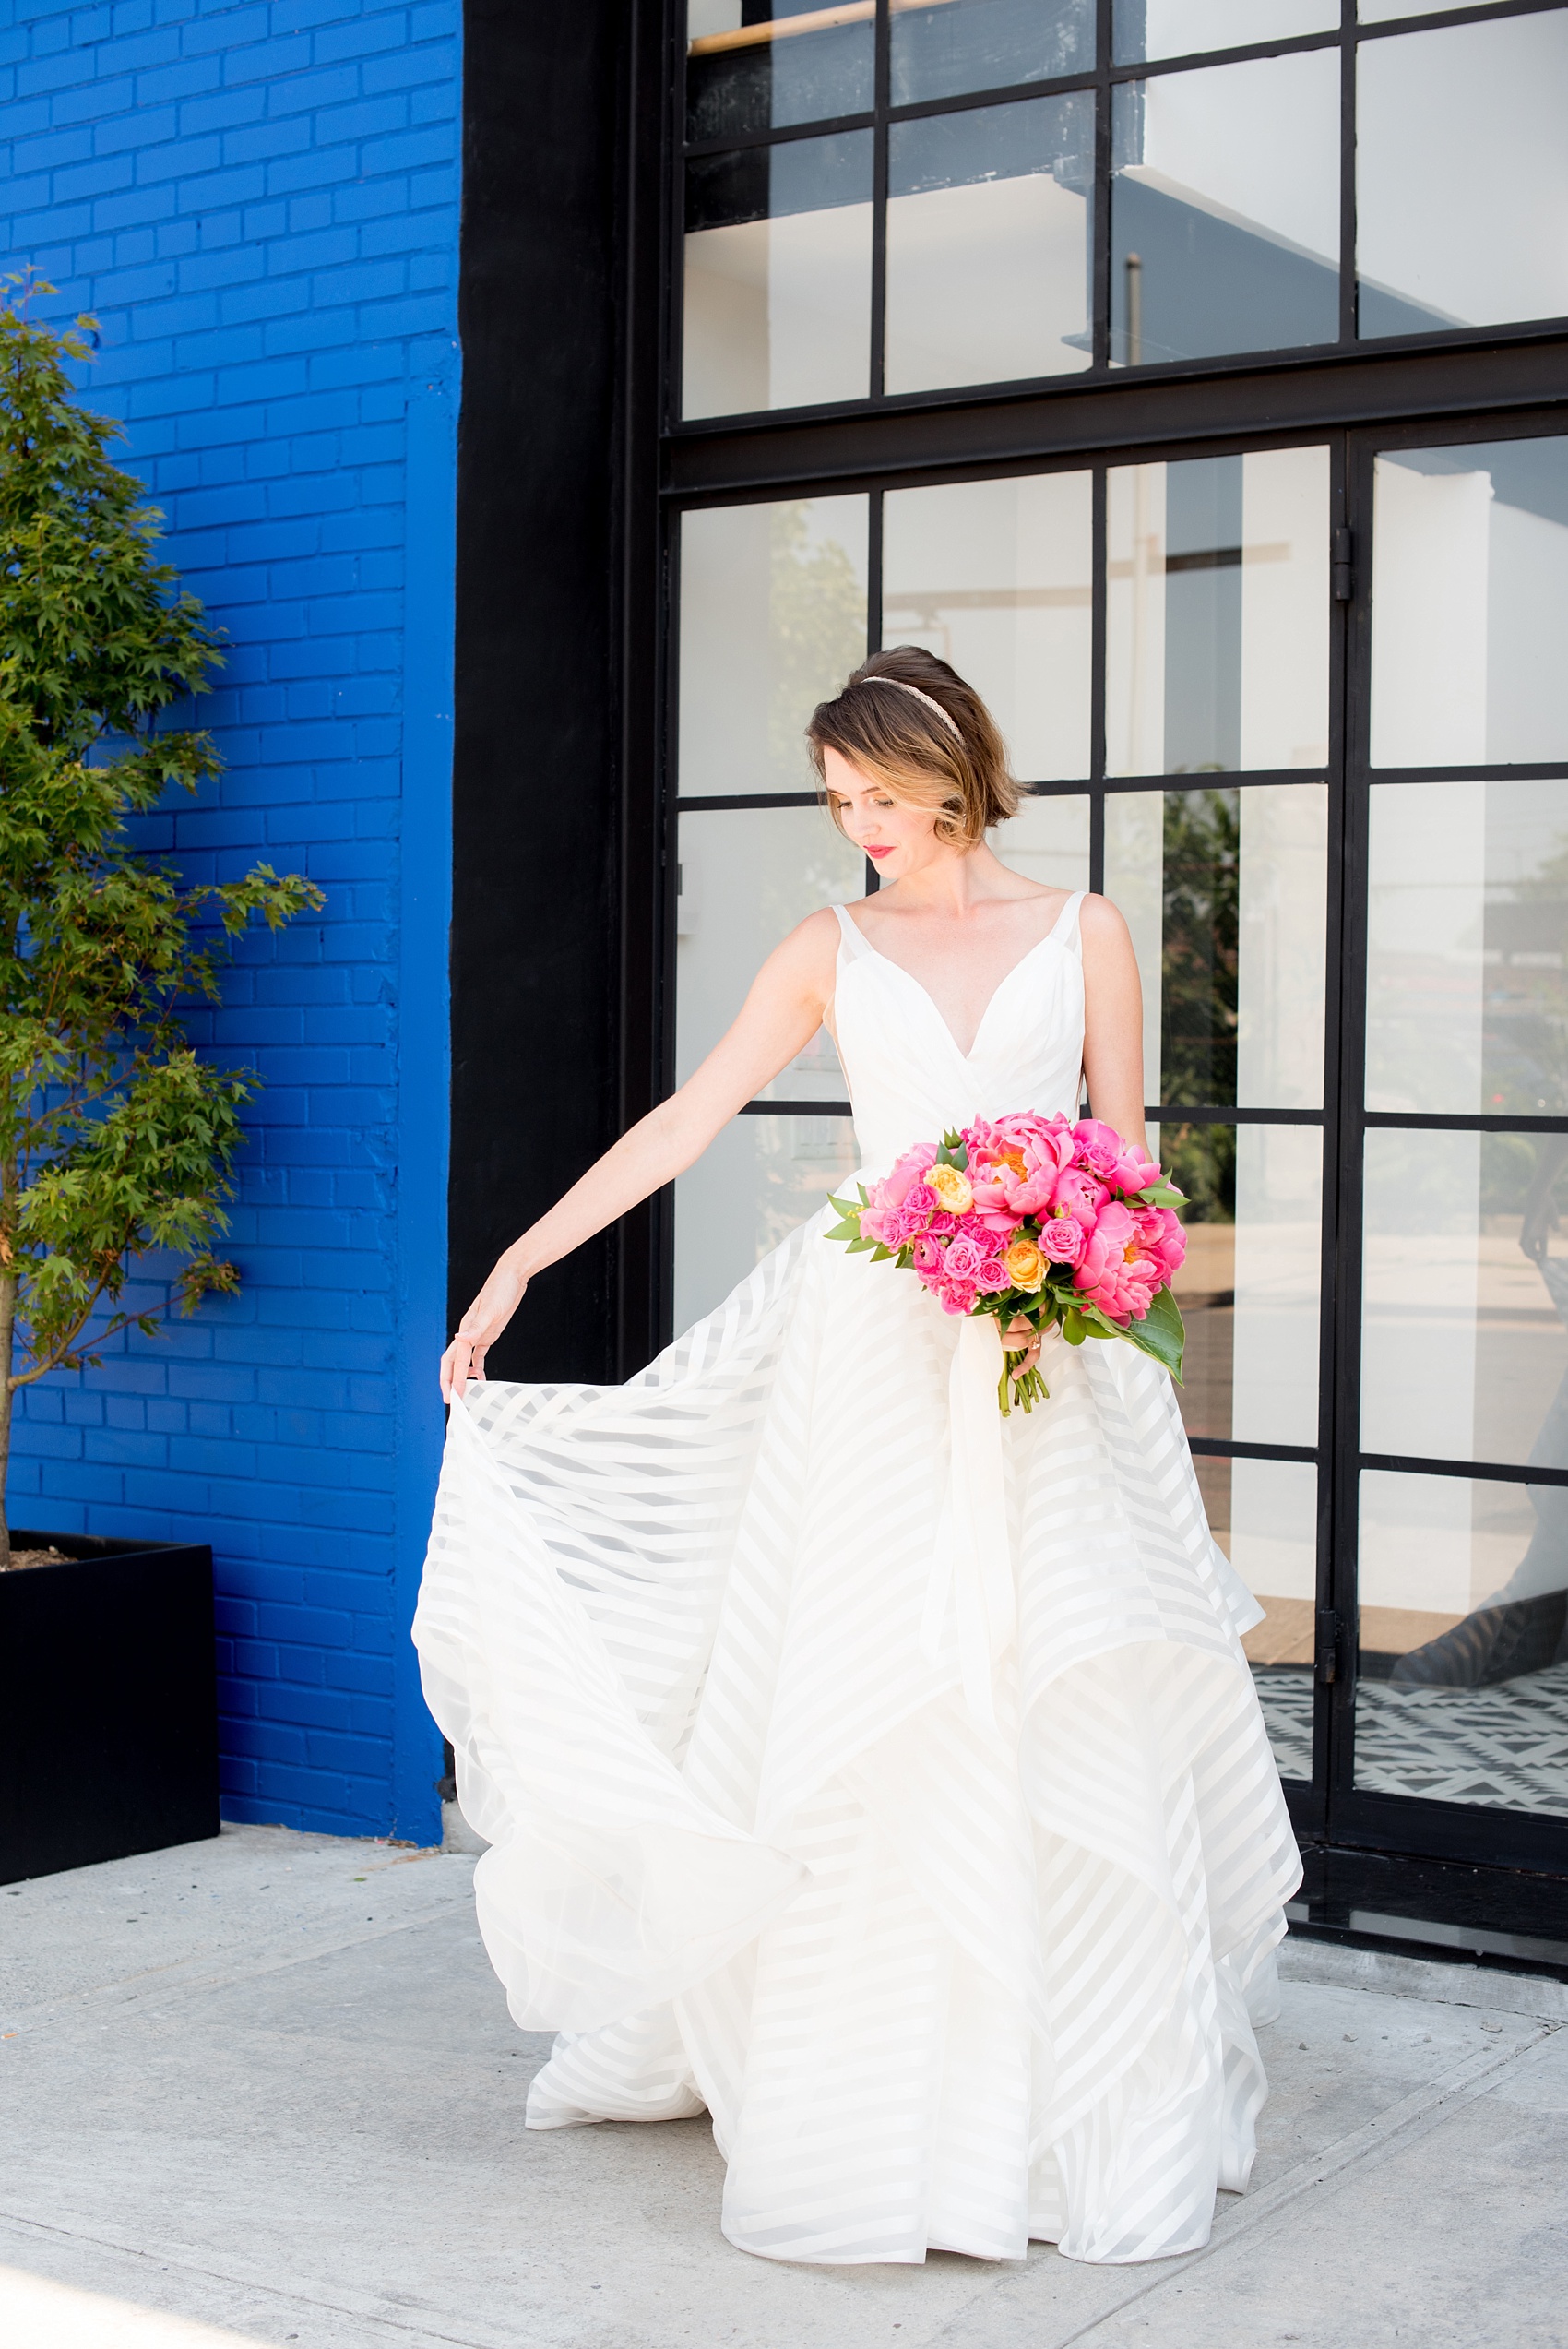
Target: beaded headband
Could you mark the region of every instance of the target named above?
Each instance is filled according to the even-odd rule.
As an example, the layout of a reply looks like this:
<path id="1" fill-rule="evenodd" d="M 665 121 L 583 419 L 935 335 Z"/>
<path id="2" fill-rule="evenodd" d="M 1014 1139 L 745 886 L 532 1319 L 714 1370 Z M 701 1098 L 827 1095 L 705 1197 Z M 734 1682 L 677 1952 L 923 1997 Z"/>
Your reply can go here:
<path id="1" fill-rule="evenodd" d="M 875 673 L 856 682 L 863 685 L 867 683 L 893 686 L 901 691 L 911 695 L 937 715 L 962 747 L 963 737 L 957 723 L 944 707 L 933 698 L 910 683 L 883 673 Z"/>

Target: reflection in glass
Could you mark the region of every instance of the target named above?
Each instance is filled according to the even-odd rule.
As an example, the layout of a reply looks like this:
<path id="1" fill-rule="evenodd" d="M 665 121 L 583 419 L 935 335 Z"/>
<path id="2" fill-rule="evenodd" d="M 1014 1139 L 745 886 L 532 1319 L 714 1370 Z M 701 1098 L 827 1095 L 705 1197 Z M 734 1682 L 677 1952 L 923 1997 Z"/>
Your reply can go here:
<path id="1" fill-rule="evenodd" d="M 1315 1108 L 1322 1103 L 1328 793 L 1321 784 L 1109 793 L 1106 804 L 1106 891 L 1128 920 L 1145 995 L 1145 1093 L 1151 1103 Z"/>
<path id="2" fill-rule="evenodd" d="M 820 807 L 684 812 L 680 818 L 678 856 L 676 1081 L 683 1084 L 732 1023 L 763 960 L 793 927 L 818 908 L 864 895 L 864 862 Z M 844 1102 L 849 1091 L 831 1040 L 824 1030 L 763 1097 Z"/>
<path id="3" fill-rule="evenodd" d="M 1089 766 L 1091 599 L 1091 476 L 1074 471 L 886 493 L 884 507 L 884 642 L 921 644 L 952 663 L 987 700 L 1010 745 L 1015 772 L 1025 781 L 1085 777 Z"/>
<path id="4" fill-rule="evenodd" d="M 860 495 L 707 509 L 684 515 L 682 525 L 678 790 L 684 797 L 817 790 L 802 733 L 816 703 L 837 692 L 866 650 L 867 500 Z"/>
<path id="5" fill-rule="evenodd" d="M 831 16 L 850 20 L 825 24 L 819 0 L 764 0 L 748 7 L 742 0 L 688 0 L 687 136 L 694 142 L 870 111 L 873 101 L 874 51 L 873 9 L 834 9 Z"/>
<path id="6" fill-rule="evenodd" d="M 1568 13 L 1552 10 L 1398 35 L 1360 44 L 1357 64 L 1357 233 L 1359 330 L 1362 336 L 1405 334 L 1568 313 L 1568 243 L 1561 230 L 1568 197 Z"/>
<path id="7" fill-rule="evenodd" d="M 1060 374 L 1089 365 L 1089 196 L 1093 175 L 1093 97 L 1084 91 L 894 124 L 889 130 L 886 238 L 885 388 L 893 392 Z"/>
<path id="8" fill-rule="evenodd" d="M 1109 475 L 1106 712 L 1108 772 L 1127 775 L 1323 767 L 1327 758 L 1329 609 L 1328 451 L 1321 447 L 1113 469 Z"/>
<path id="9" fill-rule="evenodd" d="M 1568 1467 L 1568 1232 L 1562 1222 L 1568 1200 L 1568 1140 L 1557 1136 L 1376 1129 L 1366 1135 L 1363 1290 L 1362 1445 L 1366 1450 L 1399 1456 Z"/>
<path id="10" fill-rule="evenodd" d="M 1087 889 L 1089 882 L 1089 837 L 1090 805 L 1087 794 L 1027 796 L 1016 817 L 994 829 L 988 836 L 990 846 L 1005 865 L 1040 885 L 1075 891 Z"/>
<path id="11" fill-rule="evenodd" d="M 1372 1110 L 1462 1115 L 1568 1115 L 1568 781 L 1524 780 L 1375 786 L 1370 795 L 1367 1103 Z"/>
<path id="12" fill-rule="evenodd" d="M 867 130 L 701 157 L 686 164 L 683 411 L 686 418 L 863 398 L 869 389 L 873 134 Z"/>
<path id="13" fill-rule="evenodd" d="M 1315 1618 L 1317 1470 L 1313 1464 L 1197 1456 L 1194 1461 L 1214 1538 L 1263 1607 L 1265 1618 L 1243 1637 L 1277 1766 L 1285 1778 L 1309 1781 L 1312 1775 L 1313 1673 Z"/>
<path id="14" fill-rule="evenodd" d="M 682 1330 L 717 1306 L 793 1228 L 817 1211 L 858 1166 L 852 1124 L 843 1118 L 743 1115 L 731 1122 L 675 1185 L 675 1327 Z"/>
<path id="15" fill-rule="evenodd" d="M 1113 95 L 1111 220 L 1111 356 L 1116 364 L 1135 364 L 1333 340 L 1338 334 L 1339 162 L 1339 64 L 1337 51 L 1324 50 L 1166 75 L 1117 86 Z"/>
<path id="16" fill-rule="evenodd" d="M 1179 1402 L 1189 1435 L 1249 1442 L 1313 1445 L 1317 1435 L 1322 1136 L 1319 1127 L 1187 1124 L 1172 1119 L 1150 1128 L 1150 1142 L 1189 1201 L 1182 1215 L 1188 1237 L 1188 1256 L 1173 1285 L 1188 1332 Z"/>
<path id="17" fill-rule="evenodd" d="M 1128 64 L 1235 47 L 1336 29 L 1341 18 L 1337 0 L 1113 0 L 1113 52 L 1115 62 Z"/>
<path id="18" fill-rule="evenodd" d="M 1089 71 L 1094 66 L 1095 0 L 944 0 L 936 6 L 893 2 L 890 25 L 891 101 L 895 106 Z"/>
<path id="19" fill-rule="evenodd" d="M 1568 757 L 1568 664 L 1562 652 L 1568 624 L 1568 438 L 1556 436 L 1381 452 L 1376 459 L 1372 586 L 1372 755 L 1373 764 L 1397 766 L 1535 762 Z"/>
<path id="20" fill-rule="evenodd" d="M 1360 1550 L 1360 1657 L 1355 1730 L 1355 1783 L 1373 1791 L 1538 1812 L 1568 1813 L 1568 1489 L 1367 1471 L 1361 1477 Z"/>

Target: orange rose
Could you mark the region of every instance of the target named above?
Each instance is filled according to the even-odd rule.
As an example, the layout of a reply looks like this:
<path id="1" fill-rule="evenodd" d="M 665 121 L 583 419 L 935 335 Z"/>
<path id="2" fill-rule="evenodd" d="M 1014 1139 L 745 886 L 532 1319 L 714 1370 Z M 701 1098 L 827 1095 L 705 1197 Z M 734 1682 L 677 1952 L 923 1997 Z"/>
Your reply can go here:
<path id="1" fill-rule="evenodd" d="M 1015 1287 L 1035 1293 L 1042 1286 L 1047 1270 L 1046 1260 L 1037 1242 L 1023 1237 L 1014 1241 L 1005 1251 L 1004 1262 L 1009 1279 Z"/>

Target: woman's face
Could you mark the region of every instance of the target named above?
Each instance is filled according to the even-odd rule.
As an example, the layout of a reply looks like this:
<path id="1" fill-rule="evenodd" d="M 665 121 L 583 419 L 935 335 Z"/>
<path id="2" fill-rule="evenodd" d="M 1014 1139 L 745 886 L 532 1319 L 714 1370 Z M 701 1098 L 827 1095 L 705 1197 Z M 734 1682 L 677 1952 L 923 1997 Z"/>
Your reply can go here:
<path id="1" fill-rule="evenodd" d="M 874 863 L 885 884 L 905 876 L 958 852 L 936 836 L 937 813 L 894 800 L 884 785 L 862 773 L 835 747 L 824 747 L 825 783 L 828 797 L 845 833 Z"/>

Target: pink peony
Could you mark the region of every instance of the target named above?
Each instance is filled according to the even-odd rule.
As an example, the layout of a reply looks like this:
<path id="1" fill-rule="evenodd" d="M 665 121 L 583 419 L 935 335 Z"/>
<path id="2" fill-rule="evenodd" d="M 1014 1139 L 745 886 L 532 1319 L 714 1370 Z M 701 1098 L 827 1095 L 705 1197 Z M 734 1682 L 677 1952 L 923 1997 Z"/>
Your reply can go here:
<path id="1" fill-rule="evenodd" d="M 1144 1152 L 1123 1139 L 1114 1128 L 1097 1119 L 1081 1120 L 1073 1130 L 1078 1161 L 1115 1191 L 1135 1195 L 1158 1180 L 1160 1170 Z"/>
<path id="2" fill-rule="evenodd" d="M 1169 1209 L 1138 1209 L 1133 1210 L 1140 1249 L 1158 1266 L 1160 1282 L 1169 1284 L 1184 1261 L 1187 1246 L 1185 1233 L 1176 1214 Z"/>
<path id="3" fill-rule="evenodd" d="M 1025 1217 L 1040 1212 L 1048 1204 L 1056 1178 L 1072 1161 L 1074 1146 L 1070 1128 L 1063 1117 L 1048 1120 L 1030 1114 L 1020 1114 L 993 1122 L 982 1121 L 966 1131 L 976 1208 L 990 1227 L 1004 1235 L 1016 1230 Z"/>
<path id="4" fill-rule="evenodd" d="M 1089 1232 L 1095 1228 L 1097 1219 L 1110 1196 L 1107 1186 L 1083 1167 L 1074 1166 L 1062 1173 L 1055 1181 L 1049 1203 L 1053 1215 L 1064 1213 L 1074 1217 Z"/>
<path id="5" fill-rule="evenodd" d="M 943 1262 L 943 1251 L 931 1237 L 922 1234 L 913 1241 L 913 1268 L 922 1275 L 937 1272 Z"/>
<path id="6" fill-rule="evenodd" d="M 1146 1315 L 1162 1278 L 1157 1260 L 1142 1252 L 1134 1212 L 1119 1202 L 1110 1201 L 1101 1209 L 1094 1229 L 1087 1234 L 1082 1258 L 1073 1277 L 1075 1289 L 1111 1320 L 1123 1325 Z"/>
<path id="7" fill-rule="evenodd" d="M 1075 1265 L 1083 1256 L 1086 1237 L 1085 1227 L 1071 1214 L 1057 1218 L 1049 1218 L 1041 1224 L 1039 1245 L 1042 1254 L 1053 1263 Z"/>
<path id="8" fill-rule="evenodd" d="M 936 1160 L 938 1144 L 922 1142 L 905 1153 L 896 1162 L 888 1175 L 872 1186 L 873 1204 L 878 1208 L 898 1208 L 905 1205 L 910 1192 Z"/>

